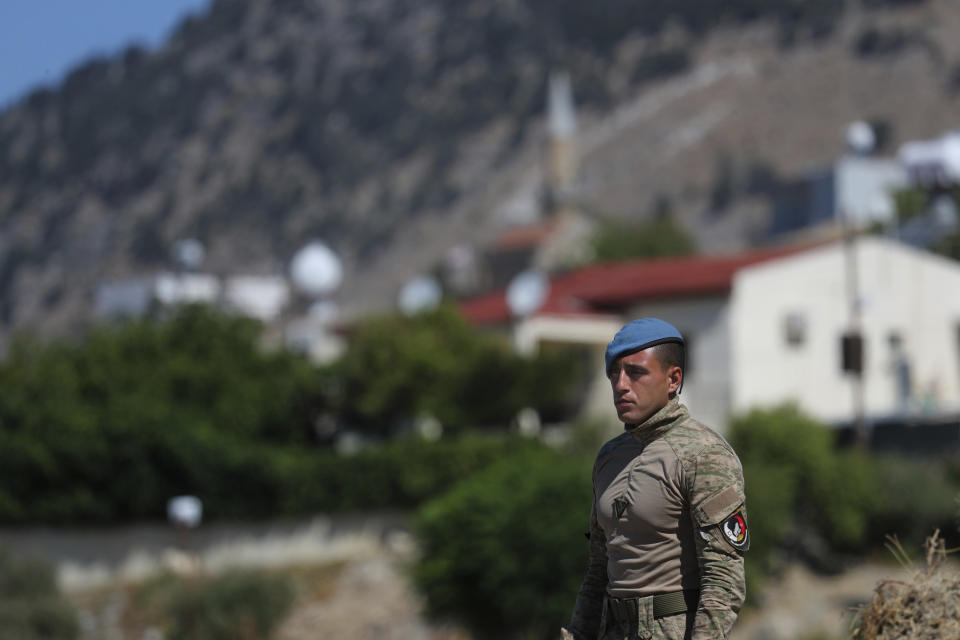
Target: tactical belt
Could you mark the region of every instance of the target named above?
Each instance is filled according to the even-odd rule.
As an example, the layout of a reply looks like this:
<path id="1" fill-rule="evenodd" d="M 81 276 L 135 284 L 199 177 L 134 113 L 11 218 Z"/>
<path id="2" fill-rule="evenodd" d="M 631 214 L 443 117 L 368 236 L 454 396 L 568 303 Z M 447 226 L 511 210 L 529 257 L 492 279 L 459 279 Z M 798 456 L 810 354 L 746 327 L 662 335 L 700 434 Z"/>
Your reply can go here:
<path id="1" fill-rule="evenodd" d="M 696 609 L 699 601 L 699 589 L 693 589 L 684 590 L 652 595 L 652 611 L 654 619 L 658 619 Z M 632 628 L 637 624 L 639 616 L 639 598 L 615 598 L 607 596 L 606 600 L 611 615 L 622 627 Z"/>

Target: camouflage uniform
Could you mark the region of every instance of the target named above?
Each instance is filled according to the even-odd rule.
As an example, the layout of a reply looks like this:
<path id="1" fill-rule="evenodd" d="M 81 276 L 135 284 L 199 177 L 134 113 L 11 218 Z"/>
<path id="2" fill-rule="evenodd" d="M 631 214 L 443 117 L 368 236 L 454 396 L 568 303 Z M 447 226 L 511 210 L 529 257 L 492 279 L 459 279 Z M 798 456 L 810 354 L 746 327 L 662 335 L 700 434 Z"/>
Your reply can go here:
<path id="1" fill-rule="evenodd" d="M 691 418 L 686 408 L 675 398 L 643 423 L 604 444 L 598 455 L 593 469 L 594 502 L 590 517 L 589 562 L 569 628 L 576 640 L 673 639 L 711 640 L 727 637 L 745 597 L 743 553 L 748 547 L 742 468 L 736 454 L 721 436 Z M 688 612 L 654 618 L 653 595 L 674 592 L 687 596 Z M 619 605 L 633 598 L 631 620 L 625 621 Z"/>

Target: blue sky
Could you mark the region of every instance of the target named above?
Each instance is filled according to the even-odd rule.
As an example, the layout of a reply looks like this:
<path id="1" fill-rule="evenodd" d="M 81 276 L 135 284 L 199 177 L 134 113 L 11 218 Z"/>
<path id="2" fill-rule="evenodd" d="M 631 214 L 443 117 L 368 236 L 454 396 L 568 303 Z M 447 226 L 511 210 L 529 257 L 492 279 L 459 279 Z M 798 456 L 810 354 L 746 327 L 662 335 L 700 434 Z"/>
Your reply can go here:
<path id="1" fill-rule="evenodd" d="M 72 68 L 93 55 L 117 53 L 133 42 L 152 48 L 163 42 L 184 15 L 200 11 L 209 5 L 210 0 L 0 0 L 0 109 L 39 86 L 56 86 Z"/>

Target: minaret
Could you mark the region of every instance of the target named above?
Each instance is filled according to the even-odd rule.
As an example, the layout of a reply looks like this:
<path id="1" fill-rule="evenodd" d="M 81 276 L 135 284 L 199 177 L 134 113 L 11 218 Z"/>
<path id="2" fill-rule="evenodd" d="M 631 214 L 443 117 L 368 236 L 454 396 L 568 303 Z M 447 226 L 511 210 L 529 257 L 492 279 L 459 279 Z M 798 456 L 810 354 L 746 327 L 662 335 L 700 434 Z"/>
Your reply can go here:
<path id="1" fill-rule="evenodd" d="M 565 207 L 573 193 L 578 169 L 576 146 L 576 126 L 575 111 L 569 74 L 558 70 L 550 75 L 548 85 L 548 141 L 545 192 L 545 212 L 549 217 Z"/>

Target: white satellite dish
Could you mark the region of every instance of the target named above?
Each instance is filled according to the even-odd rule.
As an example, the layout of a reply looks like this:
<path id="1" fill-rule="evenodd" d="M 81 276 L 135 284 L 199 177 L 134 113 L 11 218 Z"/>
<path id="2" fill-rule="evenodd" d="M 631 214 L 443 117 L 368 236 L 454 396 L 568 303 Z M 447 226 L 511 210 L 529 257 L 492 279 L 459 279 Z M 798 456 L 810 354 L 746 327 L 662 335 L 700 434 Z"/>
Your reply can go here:
<path id="1" fill-rule="evenodd" d="M 197 269 L 202 263 L 205 257 L 205 249 L 203 245 L 199 240 L 192 238 L 188 238 L 177 241 L 174 245 L 172 251 L 172 256 L 174 261 L 178 267 L 189 270 Z"/>
<path id="2" fill-rule="evenodd" d="M 876 143 L 876 139 L 874 131 L 869 123 L 862 121 L 854 121 L 848 125 L 846 132 L 846 141 L 849 149 L 857 154 L 866 155 L 873 151 Z"/>
<path id="3" fill-rule="evenodd" d="M 436 308 L 442 299 L 442 289 L 435 277 L 422 275 L 408 280 L 401 289 L 398 295 L 398 306 L 403 314 L 410 316 Z"/>
<path id="4" fill-rule="evenodd" d="M 343 268 L 340 260 L 334 252 L 321 242 L 315 241 L 308 244 L 295 254 L 290 265 L 290 275 L 295 288 L 303 294 L 312 297 L 317 297 L 331 293 L 340 285 L 343 274 Z"/>
<path id="5" fill-rule="evenodd" d="M 523 317 L 531 314 L 541 307 L 546 300 L 549 292 L 549 281 L 543 273 L 537 271 L 529 270 L 516 275 L 508 286 L 506 293 L 507 304 L 514 316 Z"/>
<path id="6" fill-rule="evenodd" d="M 168 502 L 167 507 L 168 519 L 173 525 L 189 528 L 194 528 L 198 526 L 202 519 L 202 503 L 199 498 L 191 495 L 184 495 L 171 498 Z"/>

